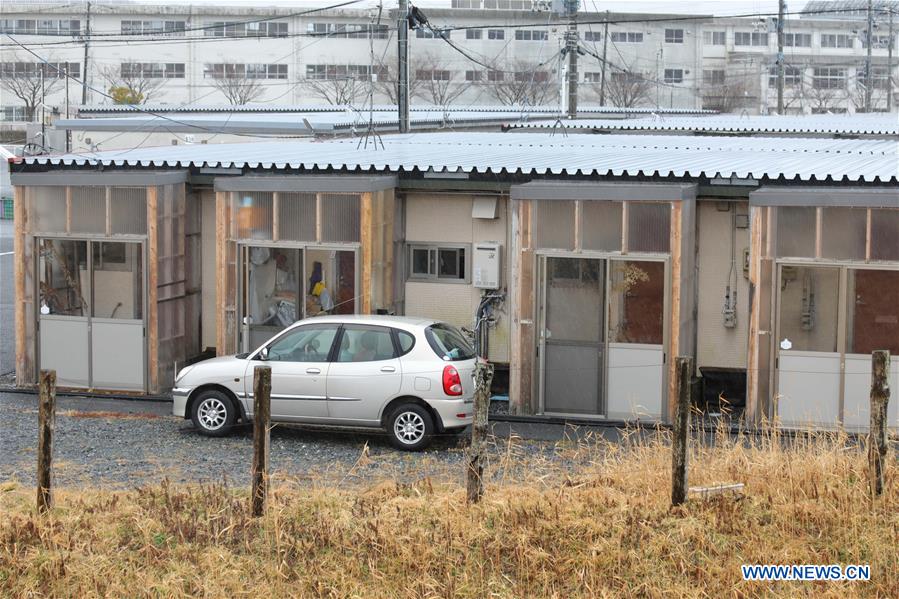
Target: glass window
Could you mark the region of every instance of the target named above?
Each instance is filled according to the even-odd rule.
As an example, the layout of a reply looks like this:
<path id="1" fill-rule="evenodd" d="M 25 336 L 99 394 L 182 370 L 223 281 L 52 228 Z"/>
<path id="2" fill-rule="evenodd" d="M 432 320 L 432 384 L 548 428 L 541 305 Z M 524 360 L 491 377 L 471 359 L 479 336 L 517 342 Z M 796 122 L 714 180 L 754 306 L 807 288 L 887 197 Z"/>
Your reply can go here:
<path id="1" fill-rule="evenodd" d="M 91 313 L 94 318 L 126 319 L 137 320 L 142 319 L 143 289 L 142 255 L 141 245 L 137 243 L 107 242 L 93 242 L 92 247 L 93 259 L 92 263 L 94 292 Z"/>
<path id="2" fill-rule="evenodd" d="M 402 330 L 394 329 L 396 333 L 400 348 L 400 356 L 407 354 L 411 351 L 415 344 L 415 337 L 411 333 Z"/>
<path id="3" fill-rule="evenodd" d="M 637 252 L 655 252 L 666 253 L 670 251 L 670 229 L 671 205 L 667 203 L 653 203 L 633 202 L 628 205 L 629 216 L 628 221 L 628 251 Z"/>
<path id="4" fill-rule="evenodd" d="M 456 328 L 450 325 L 443 323 L 438 323 L 428 327 L 425 332 L 426 339 L 437 356 L 446 361 L 452 361 L 472 359 L 477 355 L 463 334 Z"/>
<path id="5" fill-rule="evenodd" d="M 477 40 L 482 38 L 482 30 L 478 29 L 470 29 L 466 31 L 466 39 L 473 40 Z"/>
<path id="6" fill-rule="evenodd" d="M 41 313 L 74 316 L 88 316 L 90 289 L 87 268 L 87 242 L 55 239 L 46 239 L 41 242 L 39 250 L 39 267 L 40 309 Z"/>
<path id="7" fill-rule="evenodd" d="M 239 239 L 271 239 L 273 234 L 272 227 L 273 199 L 271 192 L 235 192 L 236 204 L 237 234 Z"/>
<path id="8" fill-rule="evenodd" d="M 876 350 L 889 350 L 893 356 L 899 355 L 899 271 L 877 270 L 858 270 L 850 269 L 848 282 L 850 303 L 849 307 L 848 348 L 849 353 L 868 354 Z"/>
<path id="9" fill-rule="evenodd" d="M 396 354 L 390 330 L 385 328 L 352 325 L 344 327 L 336 362 L 366 362 L 388 360 L 395 358 Z"/>
<path id="10" fill-rule="evenodd" d="M 871 222 L 871 260 L 880 260 L 899 261 L 899 210 L 879 209 L 872 209 Z"/>
<path id="11" fill-rule="evenodd" d="M 326 362 L 338 330 L 338 325 L 306 325 L 292 330 L 280 337 L 268 346 L 268 359 L 272 361 L 303 362 Z"/>
<path id="12" fill-rule="evenodd" d="M 704 31 L 704 45 L 725 45 L 726 39 L 726 31 Z"/>
<path id="13" fill-rule="evenodd" d="M 867 210 L 863 208 L 823 207 L 821 241 L 823 258 L 865 260 L 866 247 Z"/>
<path id="14" fill-rule="evenodd" d="M 501 29 L 488 29 L 488 39 L 493 40 L 504 40 L 505 31 Z"/>
<path id="15" fill-rule="evenodd" d="M 412 247 L 412 276 L 418 276 L 427 277 L 436 271 L 436 251 L 429 248 L 424 248 Z"/>
<path id="16" fill-rule="evenodd" d="M 683 69 L 664 69 L 664 79 L 665 83 L 682 83 L 683 81 L 684 73 Z"/>
<path id="17" fill-rule="evenodd" d="M 465 253 L 464 249 L 458 248 L 450 249 L 438 249 L 438 278 L 465 279 Z"/>
<path id="18" fill-rule="evenodd" d="M 777 222 L 777 257 L 816 257 L 816 209 L 812 207 L 779 207 L 776 214 Z"/>
<path id="19" fill-rule="evenodd" d="M 837 333 L 840 268 L 824 268 L 790 265 L 781 266 L 779 326 L 780 330 L 778 344 L 780 348 L 802 351 L 833 352 L 837 351 Z"/>
<path id="20" fill-rule="evenodd" d="M 616 261 L 611 261 L 609 309 L 609 341 L 615 343 L 627 343 L 659 345 L 663 344 L 665 272 L 664 263 L 643 261 Z"/>
<path id="21" fill-rule="evenodd" d="M 684 29 L 665 29 L 665 43 L 683 43 L 684 39 Z"/>

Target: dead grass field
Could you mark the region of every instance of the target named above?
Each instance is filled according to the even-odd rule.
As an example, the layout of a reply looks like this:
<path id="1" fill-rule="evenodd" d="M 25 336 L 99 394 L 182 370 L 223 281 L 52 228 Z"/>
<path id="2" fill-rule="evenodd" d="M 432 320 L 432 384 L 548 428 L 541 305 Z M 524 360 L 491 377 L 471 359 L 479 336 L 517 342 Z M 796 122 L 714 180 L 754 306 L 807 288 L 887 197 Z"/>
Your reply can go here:
<path id="1" fill-rule="evenodd" d="M 787 450 L 776 436 L 751 442 L 721 435 L 714 446 L 693 447 L 690 483 L 745 482 L 745 495 L 692 500 L 678 509 L 670 509 L 670 453 L 664 435 L 650 442 L 631 438 L 615 446 L 592 440 L 557 445 L 555 452 L 571 469 L 563 472 L 556 458 L 521 468 L 525 450 L 513 440 L 494 449 L 486 500 L 478 506 L 466 506 L 460 471 L 396 481 L 355 483 L 347 478 L 297 482 L 275 475 L 268 514 L 258 522 L 249 517 L 248 490 L 217 485 L 177 487 L 165 484 L 124 491 L 58 489 L 54 511 L 43 517 L 34 512 L 34 491 L 11 481 L 0 487 L 0 597 L 271 597 L 275 596 L 393 598 L 442 597 L 754 597 L 758 596 L 899 597 L 899 491 L 895 453 L 891 453 L 886 494 L 874 502 L 867 492 L 865 454 L 843 437 L 821 435 L 797 441 Z M 743 582 L 740 571 L 742 563 L 815 564 L 871 564 L 871 582 Z"/>

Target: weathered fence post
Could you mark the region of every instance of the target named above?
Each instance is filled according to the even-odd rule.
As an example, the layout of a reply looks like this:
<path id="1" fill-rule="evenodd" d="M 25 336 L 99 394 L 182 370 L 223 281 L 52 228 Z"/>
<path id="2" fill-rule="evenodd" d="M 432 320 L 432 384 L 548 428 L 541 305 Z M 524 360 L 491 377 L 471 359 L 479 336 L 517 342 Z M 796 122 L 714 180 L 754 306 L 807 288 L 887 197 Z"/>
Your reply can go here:
<path id="1" fill-rule="evenodd" d="M 258 517 L 263 515 L 266 503 L 268 486 L 269 466 L 270 422 L 271 368 L 267 366 L 256 366 L 254 370 L 254 386 L 253 441 L 254 451 L 252 467 L 252 517 Z"/>
<path id="2" fill-rule="evenodd" d="M 687 462 L 687 456 L 689 425 L 689 418 L 691 406 L 691 381 L 693 370 L 693 359 L 689 357 L 676 357 L 677 399 L 673 425 L 672 452 L 672 505 L 680 505 L 686 500 L 688 483 Z"/>
<path id="3" fill-rule="evenodd" d="M 51 472 L 52 464 L 52 437 L 55 421 L 56 370 L 41 370 L 39 384 L 38 438 L 37 461 L 37 507 L 40 513 L 44 513 L 52 507 Z"/>
<path id="4" fill-rule="evenodd" d="M 477 503 L 484 494 L 483 475 L 483 463 L 488 425 L 489 395 L 494 371 L 494 365 L 478 360 L 474 374 L 475 389 L 474 404 L 474 410 L 471 439 L 467 462 L 467 475 L 466 479 L 467 499 L 468 503 Z"/>
<path id="5" fill-rule="evenodd" d="M 888 382 L 889 378 L 890 352 L 883 350 L 879 350 L 872 353 L 872 376 L 870 396 L 870 427 L 868 441 L 869 476 L 872 495 L 881 495 L 884 487 L 884 464 L 886 460 L 887 446 L 886 431 L 887 413 L 890 391 Z"/>

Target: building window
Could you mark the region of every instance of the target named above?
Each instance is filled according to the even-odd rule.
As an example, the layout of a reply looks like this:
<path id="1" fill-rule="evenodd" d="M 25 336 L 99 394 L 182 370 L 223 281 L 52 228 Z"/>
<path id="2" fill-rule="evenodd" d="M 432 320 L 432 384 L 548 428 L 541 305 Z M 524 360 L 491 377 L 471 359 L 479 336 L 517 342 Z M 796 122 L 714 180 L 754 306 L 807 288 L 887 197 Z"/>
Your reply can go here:
<path id="1" fill-rule="evenodd" d="M 216 79 L 288 79 L 288 65 L 284 64 L 248 64 L 218 63 L 216 64 L 207 64 L 204 73 L 204 77 Z"/>
<path id="2" fill-rule="evenodd" d="M 502 71 L 488 70 L 487 73 L 487 80 L 490 82 L 502 82 L 504 79 L 504 74 Z"/>
<path id="3" fill-rule="evenodd" d="M 0 22 L 0 33 L 21 34 L 58 35 L 64 36 L 69 35 L 78 35 L 81 29 L 80 20 L 62 19 L 37 20 L 31 19 L 2 19 Z"/>
<path id="4" fill-rule="evenodd" d="M 784 68 L 784 83 L 785 87 L 789 87 L 800 86 L 802 82 L 802 73 L 800 67 L 786 66 Z M 769 87 L 773 88 L 777 86 L 777 66 L 773 66 L 769 68 Z"/>
<path id="5" fill-rule="evenodd" d="M 872 39 L 873 39 L 873 49 L 889 49 L 891 40 L 889 35 L 874 35 Z M 863 33 L 861 38 L 862 42 L 862 48 L 867 49 L 868 45 L 866 36 Z"/>
<path id="6" fill-rule="evenodd" d="M 789 47 L 811 47 L 811 40 L 812 38 L 811 34 L 805 33 L 784 33 L 784 46 Z"/>
<path id="7" fill-rule="evenodd" d="M 488 40 L 505 40 L 505 31 L 502 29 L 488 29 Z"/>
<path id="8" fill-rule="evenodd" d="M 0 77 L 31 78 L 38 78 L 43 75 L 46 78 L 55 78 L 62 79 L 67 75 L 72 78 L 79 79 L 81 75 L 80 70 L 80 63 L 73 63 L 57 62 L 49 63 L 27 62 L 5 62 L 0 64 Z"/>
<path id="9" fill-rule="evenodd" d="M 824 67 L 815 67 L 813 71 L 813 87 L 816 89 L 844 89 L 846 85 L 846 68 Z"/>
<path id="10" fill-rule="evenodd" d="M 381 24 L 355 24 L 333 23 L 309 23 L 307 27 L 308 33 L 325 37 L 341 38 L 376 39 L 387 39 L 389 35 L 389 29 L 387 25 Z"/>
<path id="11" fill-rule="evenodd" d="M 452 77 L 450 70 L 432 69 L 428 69 L 424 70 L 416 70 L 416 79 L 422 81 L 450 81 Z"/>
<path id="12" fill-rule="evenodd" d="M 852 48 L 853 46 L 852 38 L 848 35 L 844 34 L 821 34 L 821 48 Z"/>
<path id="13" fill-rule="evenodd" d="M 229 22 L 231 21 L 216 21 L 208 23 L 204 29 L 204 36 L 209 37 L 285 37 L 288 33 L 288 25 L 286 21 L 272 21 L 249 23 L 241 21 Z"/>
<path id="14" fill-rule="evenodd" d="M 3 108 L 2 119 L 5 121 L 27 121 L 26 111 L 24 106 L 7 106 Z"/>
<path id="15" fill-rule="evenodd" d="M 310 64 L 306 66 L 306 79 L 315 80 L 365 79 L 369 80 L 373 71 L 371 65 L 338 65 L 316 64 Z M 374 68 L 374 72 L 380 79 L 385 73 L 384 69 Z"/>
<path id="16" fill-rule="evenodd" d="M 664 69 L 664 83 L 683 83 L 683 69 Z"/>
<path id="17" fill-rule="evenodd" d="M 706 31 L 703 33 L 704 41 L 704 45 L 718 45 L 723 46 L 726 42 L 726 31 Z"/>
<path id="18" fill-rule="evenodd" d="M 467 267 L 466 259 L 468 246 L 464 245 L 420 244 L 410 245 L 410 280 L 449 282 L 468 282 Z"/>
<path id="19" fill-rule="evenodd" d="M 871 80 L 872 89 L 878 89 L 885 90 L 889 87 L 888 74 L 888 67 L 873 66 L 872 69 L 872 82 Z M 864 63 L 857 66 L 855 79 L 857 86 L 863 90 L 866 83 L 866 72 Z"/>
<path id="20" fill-rule="evenodd" d="M 466 81 L 471 82 L 478 82 L 482 81 L 482 76 L 483 74 L 479 71 L 469 70 L 465 72 L 465 77 Z"/>
<path id="21" fill-rule="evenodd" d="M 181 36 L 185 35 L 186 22 L 182 20 L 177 21 L 169 20 L 121 20 L 121 33 L 125 35 L 158 34 Z"/>
<path id="22" fill-rule="evenodd" d="M 643 32 L 622 32 L 614 31 L 609 33 L 611 42 L 618 43 L 641 43 L 644 41 L 643 36 L 644 36 Z M 602 41 L 602 33 L 596 32 L 596 41 Z M 587 41 L 591 41 L 588 37 Z"/>
<path id="23" fill-rule="evenodd" d="M 665 29 L 665 43 L 676 43 L 680 44 L 684 42 L 684 29 Z"/>
<path id="24" fill-rule="evenodd" d="M 162 78 L 176 78 L 181 79 L 185 78 L 185 63 L 143 63 L 123 62 L 120 67 L 120 73 L 123 78 L 143 78 L 147 79 Z"/>
<path id="25" fill-rule="evenodd" d="M 515 40 L 522 41 L 544 41 L 548 39 L 548 32 L 544 30 L 530 30 L 516 29 L 515 34 Z"/>
<path id="26" fill-rule="evenodd" d="M 735 32 L 734 37 L 734 46 L 743 46 L 768 47 L 768 34 L 761 32 Z"/>
<path id="27" fill-rule="evenodd" d="M 720 85 L 725 83 L 725 71 L 718 69 L 707 69 L 703 71 L 703 83 L 707 85 Z"/>
<path id="28" fill-rule="evenodd" d="M 602 72 L 584 72 L 584 81 L 588 83 L 596 83 L 601 82 L 602 78 Z"/>
<path id="29" fill-rule="evenodd" d="M 466 39 L 473 40 L 477 40 L 482 39 L 483 30 L 479 29 L 467 29 L 466 32 Z"/>

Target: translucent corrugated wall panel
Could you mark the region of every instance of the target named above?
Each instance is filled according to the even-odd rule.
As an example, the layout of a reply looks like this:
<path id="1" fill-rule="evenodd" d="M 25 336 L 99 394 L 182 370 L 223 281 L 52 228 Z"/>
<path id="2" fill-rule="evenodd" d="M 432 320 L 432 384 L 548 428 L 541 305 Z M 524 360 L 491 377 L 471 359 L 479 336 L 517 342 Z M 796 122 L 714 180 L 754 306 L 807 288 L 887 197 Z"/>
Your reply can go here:
<path id="1" fill-rule="evenodd" d="M 111 188 L 110 209 L 111 230 L 113 234 L 146 234 L 147 226 L 146 188 Z"/>
<path id="2" fill-rule="evenodd" d="M 864 260 L 866 251 L 867 210 L 863 208 L 828 207 L 823 209 L 822 224 L 822 258 Z"/>
<path id="3" fill-rule="evenodd" d="M 532 225 L 531 225 L 535 248 L 558 249 L 574 249 L 575 239 L 575 201 L 559 201 L 543 200 L 533 202 Z"/>
<path id="4" fill-rule="evenodd" d="M 653 203 L 631 202 L 628 206 L 628 251 L 636 252 L 668 253 L 670 249 L 671 205 L 667 203 Z"/>
<path id="5" fill-rule="evenodd" d="M 776 211 L 777 227 L 777 256 L 782 257 L 815 257 L 816 233 L 816 209 L 812 207 L 778 207 Z"/>
<path id="6" fill-rule="evenodd" d="M 106 233 L 106 187 L 72 187 L 71 232 L 76 233 Z"/>
<path id="7" fill-rule="evenodd" d="M 235 205 L 235 215 L 237 222 L 237 236 L 241 239 L 272 239 L 273 232 L 272 228 L 273 208 L 273 194 L 269 192 L 235 192 L 233 196 Z"/>
<path id="8" fill-rule="evenodd" d="M 61 186 L 38 186 L 27 189 L 31 199 L 31 232 L 37 233 L 54 232 L 66 232 L 66 188 Z"/>
<path id="9" fill-rule="evenodd" d="M 871 260 L 899 261 L 899 210 L 881 209 L 872 209 L 871 242 Z"/>
<path id="10" fill-rule="evenodd" d="M 356 194 L 333 194 L 327 193 L 322 195 L 322 242 L 358 242 L 360 238 L 360 196 Z M 374 227 L 382 225 L 381 218 L 373 212 L 373 218 L 380 222 L 373 222 Z"/>
<path id="11" fill-rule="evenodd" d="M 280 240 L 299 241 L 316 241 L 316 193 L 291 193 L 279 193 L 278 208 L 279 236 Z"/>
<path id="12" fill-rule="evenodd" d="M 621 202 L 596 201 L 583 201 L 582 206 L 582 217 L 581 230 L 582 248 L 586 250 L 620 251 L 622 244 L 622 206 Z"/>

